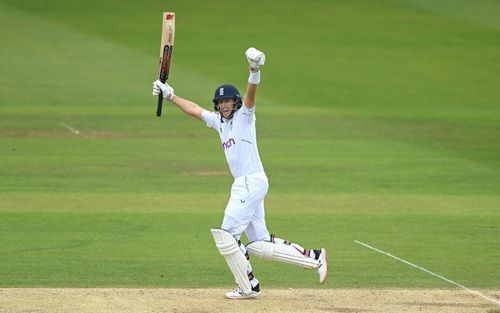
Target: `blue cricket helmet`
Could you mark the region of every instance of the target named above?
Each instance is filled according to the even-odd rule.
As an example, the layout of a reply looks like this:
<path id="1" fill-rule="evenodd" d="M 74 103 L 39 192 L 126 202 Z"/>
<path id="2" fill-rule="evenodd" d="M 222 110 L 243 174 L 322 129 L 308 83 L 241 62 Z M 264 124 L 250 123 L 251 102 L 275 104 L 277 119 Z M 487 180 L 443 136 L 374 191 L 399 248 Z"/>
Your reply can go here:
<path id="1" fill-rule="evenodd" d="M 235 111 L 241 108 L 242 104 L 242 99 L 240 94 L 238 90 L 234 85 L 228 84 L 224 84 L 220 86 L 215 90 L 214 99 L 213 97 L 214 107 L 215 111 L 218 111 L 218 101 L 224 99 L 235 99 L 236 103 L 234 110 Z"/>

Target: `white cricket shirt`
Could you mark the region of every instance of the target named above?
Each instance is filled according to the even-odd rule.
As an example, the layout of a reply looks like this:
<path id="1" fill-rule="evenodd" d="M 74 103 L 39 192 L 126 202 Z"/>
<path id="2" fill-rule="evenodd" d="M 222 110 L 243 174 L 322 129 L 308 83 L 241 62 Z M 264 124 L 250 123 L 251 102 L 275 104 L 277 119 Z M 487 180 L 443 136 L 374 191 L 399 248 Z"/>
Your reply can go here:
<path id="1" fill-rule="evenodd" d="M 264 172 L 257 146 L 255 120 L 255 107 L 248 109 L 243 105 L 239 110 L 234 113 L 233 118 L 229 120 L 221 119 L 220 113 L 216 112 L 211 112 L 204 110 L 202 114 L 202 119 L 206 122 L 207 126 L 216 130 L 219 134 L 221 142 L 231 174 L 236 178 L 256 173 Z"/>

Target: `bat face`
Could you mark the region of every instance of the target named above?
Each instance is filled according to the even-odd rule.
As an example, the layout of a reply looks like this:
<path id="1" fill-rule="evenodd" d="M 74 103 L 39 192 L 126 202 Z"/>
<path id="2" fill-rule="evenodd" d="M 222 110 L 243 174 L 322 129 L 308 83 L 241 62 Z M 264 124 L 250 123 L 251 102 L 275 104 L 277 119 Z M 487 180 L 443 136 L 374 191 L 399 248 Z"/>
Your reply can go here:
<path id="1" fill-rule="evenodd" d="M 159 72 L 158 79 L 164 83 L 168 79 L 170 68 L 170 64 L 172 56 L 174 43 L 175 33 L 175 13 L 171 12 L 164 12 L 163 15 L 162 32 L 162 36 L 160 52 L 159 68 Z"/>
<path id="2" fill-rule="evenodd" d="M 159 80 L 164 83 L 165 83 L 168 78 L 170 68 L 170 64 L 172 51 L 172 46 L 166 45 L 165 45 L 163 50 L 162 57 L 160 57 L 160 61 Z"/>
<path id="3" fill-rule="evenodd" d="M 162 31 L 160 53 L 159 65 L 158 78 L 161 82 L 165 83 L 169 76 L 170 66 L 173 50 L 175 34 L 175 13 L 171 12 L 164 12 L 163 14 Z M 159 95 L 157 109 L 157 117 L 161 116 L 162 108 L 163 96 L 161 92 Z"/>

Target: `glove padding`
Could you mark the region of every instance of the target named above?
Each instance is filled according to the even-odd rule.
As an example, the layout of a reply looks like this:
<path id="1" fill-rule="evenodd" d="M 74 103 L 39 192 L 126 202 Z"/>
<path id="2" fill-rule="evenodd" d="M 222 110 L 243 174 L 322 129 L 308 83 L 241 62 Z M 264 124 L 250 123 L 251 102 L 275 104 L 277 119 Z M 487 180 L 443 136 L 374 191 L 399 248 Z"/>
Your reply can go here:
<path id="1" fill-rule="evenodd" d="M 265 61 L 265 54 L 261 51 L 260 51 L 253 47 L 251 47 L 246 50 L 245 54 L 249 63 L 251 72 L 258 72 L 260 68 L 261 65 L 264 65 Z"/>
<path id="2" fill-rule="evenodd" d="M 171 102 L 174 96 L 174 90 L 171 86 L 166 83 L 163 83 L 159 80 L 157 80 L 153 82 L 153 90 L 152 94 L 157 97 L 161 92 L 163 96 L 163 98 Z"/>

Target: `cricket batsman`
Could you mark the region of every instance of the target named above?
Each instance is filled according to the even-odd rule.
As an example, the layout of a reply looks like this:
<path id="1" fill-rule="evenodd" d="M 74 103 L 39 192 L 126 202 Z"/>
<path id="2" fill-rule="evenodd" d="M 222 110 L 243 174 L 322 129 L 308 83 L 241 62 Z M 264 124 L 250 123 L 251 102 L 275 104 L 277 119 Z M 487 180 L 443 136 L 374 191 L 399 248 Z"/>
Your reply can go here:
<path id="1" fill-rule="evenodd" d="M 211 229 L 217 248 L 226 261 L 238 285 L 233 291 L 226 293 L 227 299 L 244 299 L 260 297 L 259 280 L 255 277 L 249 259 L 249 254 L 268 260 L 275 260 L 314 270 L 318 273 L 320 283 L 326 282 L 328 265 L 326 249 L 306 249 L 299 245 L 276 237 L 268 231 L 265 219 L 264 199 L 268 191 L 269 184 L 259 154 L 257 145 L 255 108 L 257 88 L 260 82 L 260 68 L 265 62 L 265 54 L 253 47 L 246 50 L 245 54 L 249 64 L 250 72 L 245 96 L 242 98 L 237 88 L 229 84 L 224 84 L 216 88 L 213 99 L 214 113 L 204 109 L 197 104 L 174 94 L 172 87 L 157 80 L 153 83 L 153 95 L 157 96 L 162 92 L 164 98 L 172 103 L 185 113 L 204 122 L 218 133 L 230 171 L 234 178 L 228 203 L 226 207 L 221 227 Z M 240 238 L 244 231 L 249 241 L 246 246 L 241 243 Z"/>

